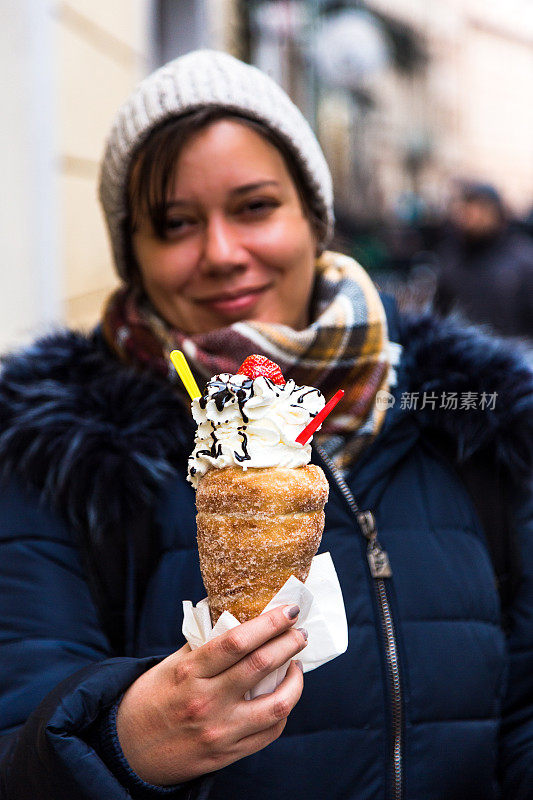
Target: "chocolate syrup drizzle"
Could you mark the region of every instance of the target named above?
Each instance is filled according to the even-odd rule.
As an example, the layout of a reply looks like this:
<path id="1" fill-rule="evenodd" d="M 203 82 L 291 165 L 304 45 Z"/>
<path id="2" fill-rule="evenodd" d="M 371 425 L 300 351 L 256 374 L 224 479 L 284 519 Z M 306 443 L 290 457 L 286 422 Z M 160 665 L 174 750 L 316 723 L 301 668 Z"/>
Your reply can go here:
<path id="1" fill-rule="evenodd" d="M 303 404 L 303 399 L 308 395 L 314 393 L 321 394 L 319 390 L 316 388 L 312 388 L 305 392 L 299 396 L 297 400 L 297 404 Z M 294 390 L 290 393 L 292 394 L 296 390 L 292 389 Z"/>
<path id="2" fill-rule="evenodd" d="M 249 379 L 236 383 L 231 380 L 224 381 L 217 376 L 207 383 L 205 393 L 198 401 L 201 409 L 205 410 L 209 400 L 213 400 L 218 411 L 222 412 L 225 406 L 237 402 L 244 425 L 238 427 L 238 434 L 242 439 L 242 453 L 234 452 L 235 459 L 239 464 L 252 459 L 248 451 L 248 442 L 247 427 L 249 419 L 245 412 L 245 403 L 254 396 L 254 379 Z M 210 435 L 213 441 L 210 448 L 197 451 L 196 456 L 209 456 L 215 459 L 222 455 L 222 446 L 217 437 L 215 424 L 211 420 L 212 431 Z M 314 393 L 321 395 L 320 389 L 311 388 L 298 397 L 296 403 L 291 406 L 296 408 L 301 407 L 305 396 Z M 279 397 L 281 393 L 280 387 L 269 379 L 265 378 L 270 389 Z M 290 393 L 291 395 L 300 391 L 302 387 L 294 385 Z M 195 467 L 191 467 L 190 474 L 194 475 L 197 471 Z M 311 418 L 316 416 L 316 412 L 309 412 Z"/>
<path id="3" fill-rule="evenodd" d="M 321 394 L 320 389 L 312 388 L 300 395 L 297 399 L 297 404 L 291 404 L 291 407 L 297 408 L 303 404 L 303 399 L 308 395 L 316 392 L 319 397 Z M 300 387 L 296 386 L 292 389 L 291 394 L 295 393 Z M 314 418 L 318 412 L 309 412 L 311 418 Z"/>
<path id="4" fill-rule="evenodd" d="M 205 393 L 199 400 L 200 407 L 204 410 L 209 399 L 213 400 L 218 411 L 222 412 L 226 404 L 237 402 L 244 425 L 238 429 L 238 433 L 242 440 L 242 454 L 234 451 L 235 459 L 240 463 L 251 459 L 248 449 L 248 437 L 245 429 L 250 420 L 245 412 L 245 403 L 254 396 L 253 379 L 249 379 L 237 384 L 231 381 L 225 381 L 214 378 L 208 382 Z M 214 442 L 209 450 L 199 450 L 196 455 L 208 455 L 215 458 L 222 454 L 221 445 L 217 438 L 215 424 L 211 422 L 213 429 L 211 436 Z"/>
<path id="5" fill-rule="evenodd" d="M 238 433 L 243 439 L 242 444 L 243 455 L 242 456 L 235 451 L 234 453 L 236 460 L 240 463 L 251 459 L 247 449 L 248 438 L 246 432 L 246 426 L 241 427 L 243 428 L 239 428 Z"/>

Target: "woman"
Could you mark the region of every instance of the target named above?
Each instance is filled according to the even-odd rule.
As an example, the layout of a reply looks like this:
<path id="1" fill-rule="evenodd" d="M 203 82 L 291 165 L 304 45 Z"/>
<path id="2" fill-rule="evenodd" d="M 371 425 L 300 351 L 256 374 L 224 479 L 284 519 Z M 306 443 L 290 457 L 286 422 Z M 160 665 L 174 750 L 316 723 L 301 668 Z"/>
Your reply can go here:
<path id="1" fill-rule="evenodd" d="M 474 329 L 465 330 L 432 319 L 402 320 L 354 261 L 325 251 L 333 223 L 329 172 L 310 128 L 283 92 L 260 72 L 224 54 L 204 51 L 182 57 L 146 79 L 119 112 L 102 164 L 101 195 L 122 288 L 110 298 L 100 327 L 89 337 L 67 331 L 47 338 L 5 361 L 0 390 L 1 450 L 4 474 L 0 497 L 2 525 L 2 790 L 7 798 L 107 797 L 317 798 L 527 798 L 533 785 L 533 540 L 531 498 L 532 376 L 520 359 Z M 347 390 L 344 405 L 317 438 L 315 458 L 327 471 L 331 489 L 322 548 L 331 552 L 342 585 L 349 627 L 349 651 L 304 679 L 296 661 L 274 694 L 244 702 L 245 690 L 307 646 L 295 606 L 274 610 L 192 652 L 181 637 L 181 599 L 199 600 L 204 594 L 196 552 L 194 494 L 184 477 L 193 431 L 186 400 L 168 365 L 168 351 L 182 346 L 199 379 L 236 368 L 250 352 L 264 352 L 299 382 L 319 386 L 327 396 L 341 386 Z"/>

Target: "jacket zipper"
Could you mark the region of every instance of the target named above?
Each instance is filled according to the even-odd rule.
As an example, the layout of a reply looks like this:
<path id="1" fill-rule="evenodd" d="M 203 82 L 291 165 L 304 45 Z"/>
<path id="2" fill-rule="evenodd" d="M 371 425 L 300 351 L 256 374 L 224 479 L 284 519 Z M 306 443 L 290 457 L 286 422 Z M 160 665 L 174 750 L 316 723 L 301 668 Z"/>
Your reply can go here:
<path id="1" fill-rule="evenodd" d="M 393 800 L 402 800 L 403 788 L 403 752 L 402 729 L 403 722 L 402 703 L 402 689 L 396 640 L 393 621 L 385 583 L 385 579 L 390 578 L 392 573 L 387 553 L 381 546 L 377 537 L 377 530 L 373 514 L 369 511 L 360 511 L 351 491 L 339 470 L 320 446 L 314 446 L 326 466 L 340 491 L 348 507 L 356 519 L 360 529 L 367 541 L 367 558 L 375 589 L 380 614 L 385 650 L 391 701 L 392 741 L 391 753 L 392 757 L 391 772 L 392 794 Z"/>

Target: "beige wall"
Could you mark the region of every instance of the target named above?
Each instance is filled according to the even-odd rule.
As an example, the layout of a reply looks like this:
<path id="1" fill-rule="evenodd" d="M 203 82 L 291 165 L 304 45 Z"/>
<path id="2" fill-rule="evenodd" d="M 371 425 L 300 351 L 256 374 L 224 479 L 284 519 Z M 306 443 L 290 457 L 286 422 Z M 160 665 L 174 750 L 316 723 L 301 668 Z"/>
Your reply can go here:
<path id="1" fill-rule="evenodd" d="M 97 197 L 98 164 L 102 153 L 106 136 L 116 109 L 148 68 L 148 3 L 138 0 L 67 0 L 54 3 L 53 13 L 57 48 L 58 120 L 60 231 L 65 318 L 68 324 L 85 327 L 93 324 L 98 318 L 103 301 L 116 282 L 111 265 L 110 251 Z"/>

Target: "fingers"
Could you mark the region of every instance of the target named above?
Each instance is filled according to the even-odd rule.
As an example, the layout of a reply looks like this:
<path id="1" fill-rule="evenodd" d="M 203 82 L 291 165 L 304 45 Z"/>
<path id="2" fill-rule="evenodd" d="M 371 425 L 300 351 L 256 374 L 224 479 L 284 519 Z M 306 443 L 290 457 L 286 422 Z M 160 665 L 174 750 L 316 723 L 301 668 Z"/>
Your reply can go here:
<path id="1" fill-rule="evenodd" d="M 236 700 L 242 698 L 246 692 L 254 687 L 264 678 L 280 667 L 304 649 L 307 643 L 307 633 L 299 628 L 292 628 L 257 648 L 216 678 L 222 691 L 232 693 Z"/>
<path id="2" fill-rule="evenodd" d="M 237 743 L 239 747 L 245 748 L 249 754 L 267 745 L 259 743 L 265 738 L 273 737 L 271 741 L 278 737 L 282 731 L 288 716 L 300 698 L 303 690 L 303 672 L 293 660 L 285 677 L 275 691 L 248 701 L 243 700 L 238 709 L 238 714 L 242 736 Z"/>
<path id="3" fill-rule="evenodd" d="M 234 760 L 240 759 L 257 752 L 270 744 L 280 736 L 286 724 L 286 719 L 268 729 L 251 735 L 239 741 L 235 749 L 238 754 Z"/>
<path id="4" fill-rule="evenodd" d="M 234 665 L 265 643 L 289 630 L 296 621 L 299 610 L 297 606 L 282 606 L 248 621 L 217 637 L 196 650 L 190 657 L 194 657 L 196 676 L 206 678 L 218 675 Z"/>

